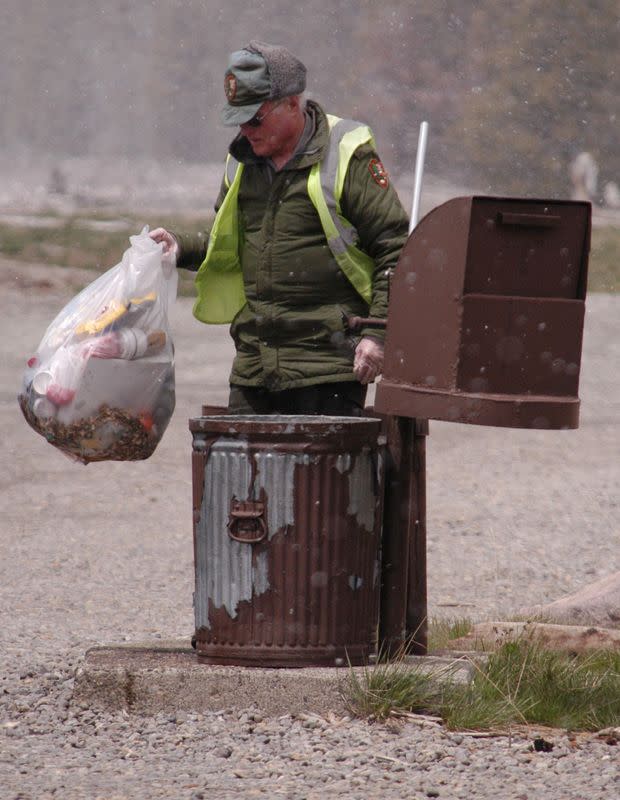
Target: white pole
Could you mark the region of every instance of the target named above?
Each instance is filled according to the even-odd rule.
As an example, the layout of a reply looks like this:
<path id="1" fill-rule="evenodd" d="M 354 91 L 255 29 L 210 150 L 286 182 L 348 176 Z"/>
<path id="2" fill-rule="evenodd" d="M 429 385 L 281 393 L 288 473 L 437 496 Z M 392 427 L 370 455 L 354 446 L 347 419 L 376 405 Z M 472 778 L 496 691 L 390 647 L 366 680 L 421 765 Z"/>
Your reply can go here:
<path id="1" fill-rule="evenodd" d="M 428 122 L 423 121 L 420 126 L 415 168 L 414 183 L 413 200 L 412 209 L 409 227 L 409 235 L 418 223 L 420 207 L 420 201 L 426 148 L 428 136 Z"/>

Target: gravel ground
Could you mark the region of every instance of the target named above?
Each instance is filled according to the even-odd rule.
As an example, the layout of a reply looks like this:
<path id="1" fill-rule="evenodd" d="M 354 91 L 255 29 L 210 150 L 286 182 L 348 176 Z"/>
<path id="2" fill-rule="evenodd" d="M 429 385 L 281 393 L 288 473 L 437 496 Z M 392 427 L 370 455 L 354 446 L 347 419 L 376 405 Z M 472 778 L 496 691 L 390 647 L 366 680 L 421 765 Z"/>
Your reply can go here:
<path id="1" fill-rule="evenodd" d="M 144 463 L 80 466 L 69 461 L 26 426 L 16 402 L 23 363 L 37 345 L 46 326 L 84 278 L 81 273 L 0 262 L 0 374 L 0 430 L 3 452 L 0 480 L 0 648 L 2 663 L 0 698 L 0 798 L 115 798 L 366 797 L 380 792 L 386 798 L 550 798 L 554 800 L 613 798 L 619 796 L 619 750 L 590 735 L 571 741 L 560 731 L 542 732 L 555 746 L 550 754 L 530 751 L 534 729 L 505 737 L 478 739 L 408 722 L 385 726 L 341 718 L 261 718 L 259 713 L 222 711 L 210 714 L 145 717 L 94 713 L 71 703 L 74 670 L 92 644 L 190 636 L 193 625 L 189 417 L 198 415 L 202 402 L 224 403 L 231 348 L 224 328 L 206 329 L 191 318 L 189 300 L 178 300 L 172 321 L 177 351 L 177 411 L 155 455 Z M 428 445 L 429 610 L 432 615 L 486 618 L 559 597 L 620 568 L 618 516 L 619 298 L 594 294 L 588 301 L 581 386 L 582 424 L 578 431 L 554 432 L 501 430 L 432 423 Z"/>

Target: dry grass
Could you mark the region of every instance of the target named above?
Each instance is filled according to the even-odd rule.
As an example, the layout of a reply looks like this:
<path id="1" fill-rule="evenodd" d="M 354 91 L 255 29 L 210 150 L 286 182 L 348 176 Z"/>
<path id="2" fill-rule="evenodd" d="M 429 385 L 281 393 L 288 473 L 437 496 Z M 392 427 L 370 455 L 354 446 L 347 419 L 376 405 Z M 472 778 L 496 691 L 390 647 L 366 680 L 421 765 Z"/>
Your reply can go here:
<path id="1" fill-rule="evenodd" d="M 376 666 L 357 671 L 351 669 L 343 688 L 343 694 L 352 713 L 362 717 L 380 719 L 413 713 L 436 716 L 450 729 L 478 731 L 509 728 L 516 725 L 539 725 L 576 731 L 592 731 L 620 725 L 620 652 L 598 651 L 583 656 L 546 650 L 532 640 L 525 639 L 504 643 L 483 662 L 473 661 L 474 677 L 467 685 L 449 681 L 449 670 L 442 677 L 432 676 L 419 664 L 406 663 L 406 648 L 389 662 L 380 659 Z"/>

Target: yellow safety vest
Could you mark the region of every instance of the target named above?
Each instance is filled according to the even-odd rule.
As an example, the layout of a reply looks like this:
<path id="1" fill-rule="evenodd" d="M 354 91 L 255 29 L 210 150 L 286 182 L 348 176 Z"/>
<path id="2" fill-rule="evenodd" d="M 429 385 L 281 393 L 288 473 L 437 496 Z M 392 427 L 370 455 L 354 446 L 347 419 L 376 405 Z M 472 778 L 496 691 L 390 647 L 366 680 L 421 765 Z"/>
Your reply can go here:
<path id="1" fill-rule="evenodd" d="M 341 215 L 340 203 L 345 179 L 351 158 L 358 147 L 365 143 L 375 144 L 370 128 L 358 122 L 327 115 L 330 133 L 327 155 L 310 169 L 307 185 L 308 194 L 318 213 L 332 255 L 355 289 L 366 302 L 371 303 L 374 260 L 355 245 L 359 237 L 354 227 Z M 197 297 L 193 310 L 194 316 L 202 322 L 215 324 L 230 322 L 246 302 L 239 251 L 238 198 L 243 166 L 229 155 L 226 164 L 225 182 L 228 190 L 215 218 L 210 235 L 206 256 L 196 276 Z M 236 165 L 233 176 L 228 171 Z"/>

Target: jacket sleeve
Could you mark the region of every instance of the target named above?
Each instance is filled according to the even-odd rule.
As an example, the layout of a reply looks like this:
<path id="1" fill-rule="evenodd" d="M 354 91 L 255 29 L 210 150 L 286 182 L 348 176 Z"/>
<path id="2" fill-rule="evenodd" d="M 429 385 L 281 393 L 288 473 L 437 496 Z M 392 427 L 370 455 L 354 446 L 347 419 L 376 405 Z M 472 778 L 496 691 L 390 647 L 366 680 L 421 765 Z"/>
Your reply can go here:
<path id="1" fill-rule="evenodd" d="M 388 271 L 396 266 L 401 251 L 408 237 L 408 217 L 388 176 L 384 171 L 378 155 L 369 144 L 359 147 L 350 162 L 344 186 L 341 207 L 343 215 L 357 230 L 359 237 L 359 247 L 375 260 L 372 298 L 368 316 L 383 318 L 387 317 L 388 297 Z M 367 329 L 361 332 L 382 339 L 384 331 Z"/>
<path id="2" fill-rule="evenodd" d="M 192 271 L 198 271 L 206 256 L 209 238 L 209 233 L 206 231 L 200 231 L 191 233 L 171 231 L 177 240 L 179 247 L 179 253 L 177 261 L 177 268 L 186 269 Z M 227 190 L 223 179 L 215 206 L 215 213 L 220 207 Z"/>

